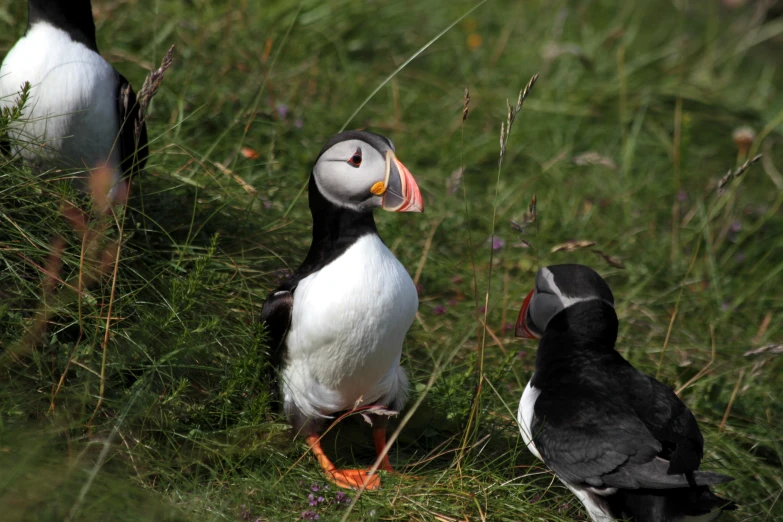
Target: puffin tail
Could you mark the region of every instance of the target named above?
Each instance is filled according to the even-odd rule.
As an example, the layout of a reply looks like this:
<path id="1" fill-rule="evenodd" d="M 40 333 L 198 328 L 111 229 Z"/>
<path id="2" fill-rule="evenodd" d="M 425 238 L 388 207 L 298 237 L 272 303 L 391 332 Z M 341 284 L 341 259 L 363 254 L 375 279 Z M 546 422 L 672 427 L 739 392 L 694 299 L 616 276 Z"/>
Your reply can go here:
<path id="1" fill-rule="evenodd" d="M 652 489 L 621 490 L 607 499 L 614 515 L 618 518 L 622 518 L 637 522 L 706 522 L 716 520 L 723 511 L 735 510 L 737 506 L 733 501 L 721 498 L 711 492 L 708 486 L 698 486 L 694 487 L 658 490 Z"/>

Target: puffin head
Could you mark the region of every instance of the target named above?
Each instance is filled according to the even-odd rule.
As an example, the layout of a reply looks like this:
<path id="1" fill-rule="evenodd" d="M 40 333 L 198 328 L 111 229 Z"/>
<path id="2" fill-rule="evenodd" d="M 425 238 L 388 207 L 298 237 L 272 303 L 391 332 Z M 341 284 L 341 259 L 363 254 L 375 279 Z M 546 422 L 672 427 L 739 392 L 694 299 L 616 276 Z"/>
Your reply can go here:
<path id="1" fill-rule="evenodd" d="M 536 276 L 535 286 L 525 298 L 517 320 L 515 333 L 517 337 L 530 338 L 541 338 L 552 318 L 564 309 L 585 301 L 602 301 L 614 308 L 614 297 L 609 287 L 599 274 L 587 266 L 576 264 L 563 264 L 544 267 L 539 270 Z"/>
<path id="2" fill-rule="evenodd" d="M 311 172 L 317 189 L 323 197 L 333 205 L 361 212 L 367 212 L 377 207 L 396 212 L 423 212 L 423 199 L 418 186 L 408 169 L 396 158 L 394 145 L 388 138 L 366 131 L 347 131 L 338 134 L 331 138 L 322 149 Z"/>

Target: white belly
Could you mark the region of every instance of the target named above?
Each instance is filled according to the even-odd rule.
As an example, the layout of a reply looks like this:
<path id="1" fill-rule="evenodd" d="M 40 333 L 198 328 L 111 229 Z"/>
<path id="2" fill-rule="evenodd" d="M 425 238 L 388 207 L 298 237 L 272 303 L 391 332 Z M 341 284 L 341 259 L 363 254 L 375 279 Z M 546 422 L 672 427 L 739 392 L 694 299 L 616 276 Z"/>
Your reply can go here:
<path id="1" fill-rule="evenodd" d="M 10 50 L 0 69 L 0 105 L 6 107 L 15 104 L 21 86 L 25 81 L 31 83 L 31 93 L 20 120 L 14 123 L 8 131 L 17 143 L 16 150 L 29 162 L 43 169 L 54 167 L 93 168 L 108 165 L 116 176 L 120 158 L 119 148 L 115 145 L 118 127 L 117 99 L 118 76 L 112 67 L 99 55 L 80 43 L 73 42 L 66 33 L 40 21 Z"/>
<path id="2" fill-rule="evenodd" d="M 534 413 L 534 405 L 540 393 L 540 391 L 532 386 L 532 375 L 524 391 L 520 401 L 518 412 L 518 422 L 522 438 L 525 443 L 532 454 L 540 460 L 543 460 L 535 446 L 532 435 L 532 425 Z"/>
<path id="3" fill-rule="evenodd" d="M 375 233 L 359 239 L 341 256 L 317 272 L 300 281 L 295 291 L 291 326 L 287 338 L 287 355 L 283 372 L 285 410 L 302 418 L 321 417 L 357 406 L 378 403 L 388 406 L 403 406 L 407 390 L 407 379 L 399 365 L 404 338 L 415 316 L 418 306 L 417 291 L 408 273 Z"/>

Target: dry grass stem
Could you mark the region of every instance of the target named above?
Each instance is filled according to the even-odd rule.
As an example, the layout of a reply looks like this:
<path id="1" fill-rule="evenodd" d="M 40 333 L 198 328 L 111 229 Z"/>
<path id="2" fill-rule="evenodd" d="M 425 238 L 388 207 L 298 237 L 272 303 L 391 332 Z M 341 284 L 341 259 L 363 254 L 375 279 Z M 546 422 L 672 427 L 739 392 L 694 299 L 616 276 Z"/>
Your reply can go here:
<path id="1" fill-rule="evenodd" d="M 624 263 L 618 258 L 610 255 L 606 253 L 599 249 L 592 249 L 592 252 L 600 257 L 610 266 L 620 269 L 625 269 Z"/>
<path id="2" fill-rule="evenodd" d="M 134 123 L 134 128 L 137 142 L 139 141 L 143 125 L 146 123 L 148 107 L 153 97 L 154 97 L 163 81 L 166 70 L 169 69 L 173 62 L 173 52 L 175 47 L 173 44 L 163 57 L 160 67 L 154 71 L 151 71 L 147 76 L 137 96 L 137 101 L 139 109 L 136 121 Z"/>
<path id="3" fill-rule="evenodd" d="M 736 169 L 729 170 L 727 174 L 718 181 L 717 188 L 718 194 L 722 194 L 724 192 L 727 185 L 734 180 L 742 176 L 749 168 L 751 166 L 757 162 L 762 158 L 762 154 L 758 154 L 751 159 L 745 161 L 741 166 Z"/>
<path id="4" fill-rule="evenodd" d="M 469 89 L 466 85 L 464 93 L 464 100 L 462 116 L 462 121 L 464 122 L 467 118 L 469 113 L 469 109 L 470 95 Z"/>

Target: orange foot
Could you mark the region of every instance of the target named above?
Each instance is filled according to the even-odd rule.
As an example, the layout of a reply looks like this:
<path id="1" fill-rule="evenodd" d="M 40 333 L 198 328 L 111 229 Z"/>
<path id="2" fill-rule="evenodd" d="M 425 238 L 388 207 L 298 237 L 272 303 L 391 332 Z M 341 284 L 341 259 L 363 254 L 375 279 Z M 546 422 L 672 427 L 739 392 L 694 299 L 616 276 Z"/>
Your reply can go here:
<path id="1" fill-rule="evenodd" d="M 318 461 L 328 480 L 339 487 L 347 489 L 359 489 L 367 482 L 365 490 L 375 490 L 379 488 L 381 484 L 380 477 L 376 474 L 370 475 L 367 469 L 353 469 L 341 470 L 336 467 L 325 454 L 321 446 L 319 438 L 317 434 L 313 433 L 307 436 L 307 442 Z"/>
<path id="2" fill-rule="evenodd" d="M 381 482 L 378 474 L 369 475 L 368 469 L 347 469 L 343 470 L 335 469 L 326 471 L 326 478 L 331 482 L 339 487 L 346 489 L 359 489 L 367 481 L 366 490 L 375 490 L 380 488 Z"/>

